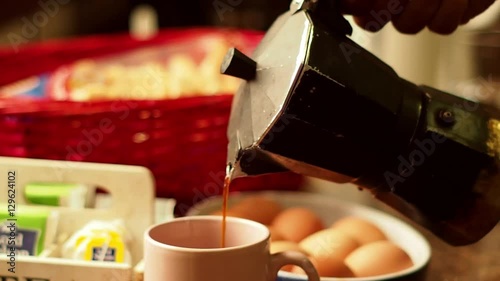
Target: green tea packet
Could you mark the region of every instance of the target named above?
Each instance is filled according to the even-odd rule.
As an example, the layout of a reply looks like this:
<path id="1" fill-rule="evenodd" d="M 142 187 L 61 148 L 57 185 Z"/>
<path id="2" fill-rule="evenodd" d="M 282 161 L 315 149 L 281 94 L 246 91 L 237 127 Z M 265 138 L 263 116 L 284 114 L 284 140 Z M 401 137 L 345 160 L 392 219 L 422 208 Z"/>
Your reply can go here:
<path id="1" fill-rule="evenodd" d="M 41 206 L 22 205 L 16 204 L 14 212 L 9 211 L 9 206 L 4 203 L 0 203 L 0 253 L 10 255 L 14 254 L 17 256 L 38 256 L 48 246 L 55 241 L 57 229 L 58 215 L 57 211 L 47 207 Z"/>
<path id="2" fill-rule="evenodd" d="M 25 186 L 24 193 L 25 198 L 30 204 L 50 206 L 57 206 L 75 208 L 81 208 L 90 207 L 93 203 L 95 192 L 95 188 L 81 184 L 63 183 L 30 183 Z"/>

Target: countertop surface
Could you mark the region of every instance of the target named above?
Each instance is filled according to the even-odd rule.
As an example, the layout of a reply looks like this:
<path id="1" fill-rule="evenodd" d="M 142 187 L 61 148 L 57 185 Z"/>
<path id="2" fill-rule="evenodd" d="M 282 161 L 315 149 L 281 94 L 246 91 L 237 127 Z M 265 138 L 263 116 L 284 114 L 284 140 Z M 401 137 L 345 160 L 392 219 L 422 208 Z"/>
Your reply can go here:
<path id="1" fill-rule="evenodd" d="M 447 244 L 423 228 L 408 220 L 395 211 L 374 199 L 367 191 L 359 191 L 355 186 L 349 185 L 335 186 L 335 184 L 328 183 L 316 180 L 311 180 L 306 189 L 308 191 L 319 193 L 360 203 L 381 210 L 399 218 L 412 225 L 426 237 L 431 245 L 432 249 L 432 256 L 425 281 L 500 281 L 500 224 L 485 237 L 480 241 L 472 245 L 460 247 L 454 247 Z"/>

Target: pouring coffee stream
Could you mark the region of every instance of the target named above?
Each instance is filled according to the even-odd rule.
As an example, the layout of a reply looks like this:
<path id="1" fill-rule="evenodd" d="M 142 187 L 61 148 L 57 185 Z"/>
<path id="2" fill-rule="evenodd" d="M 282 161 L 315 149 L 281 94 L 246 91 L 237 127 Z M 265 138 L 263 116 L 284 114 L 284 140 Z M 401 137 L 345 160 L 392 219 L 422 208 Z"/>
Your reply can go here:
<path id="1" fill-rule="evenodd" d="M 226 222 L 228 206 L 229 192 L 230 185 L 231 183 L 232 175 L 234 171 L 233 167 L 231 163 L 229 163 L 226 167 L 226 175 L 224 180 L 223 193 L 222 219 L 222 223 L 221 248 L 225 248 L 226 246 Z"/>
<path id="2" fill-rule="evenodd" d="M 242 83 L 234 98 L 228 131 L 228 162 L 231 166 L 230 179 L 241 177 L 288 171 L 340 183 L 354 183 L 370 191 L 379 199 L 426 228 L 451 245 L 467 245 L 478 241 L 494 228 L 500 218 L 500 126 L 498 111 L 427 86 L 418 86 L 398 76 L 393 69 L 350 39 L 352 28 L 330 1 L 293 1 L 289 11 L 278 17 L 250 58 L 234 48 L 229 51 L 221 67 L 221 73 L 243 79 Z"/>

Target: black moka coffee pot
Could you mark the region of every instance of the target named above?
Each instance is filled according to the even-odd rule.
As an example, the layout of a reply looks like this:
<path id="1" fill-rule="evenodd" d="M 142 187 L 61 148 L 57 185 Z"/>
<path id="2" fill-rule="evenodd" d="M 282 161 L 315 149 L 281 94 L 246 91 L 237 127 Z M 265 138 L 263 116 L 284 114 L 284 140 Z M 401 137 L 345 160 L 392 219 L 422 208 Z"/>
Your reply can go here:
<path id="1" fill-rule="evenodd" d="M 244 81 L 235 95 L 228 132 L 229 141 L 228 162 L 232 167 L 232 178 L 285 171 L 290 171 L 339 183 L 354 183 L 372 192 L 376 197 L 425 227 L 452 245 L 466 245 L 480 240 L 496 225 L 500 217 L 500 123 L 494 112 L 484 106 L 426 86 L 418 86 L 399 77 L 394 70 L 350 39 L 352 28 L 335 7 L 335 1 L 293 1 L 289 10 L 277 19 L 250 58 L 233 48 L 229 51 L 221 67 L 222 73 L 240 78 Z"/>

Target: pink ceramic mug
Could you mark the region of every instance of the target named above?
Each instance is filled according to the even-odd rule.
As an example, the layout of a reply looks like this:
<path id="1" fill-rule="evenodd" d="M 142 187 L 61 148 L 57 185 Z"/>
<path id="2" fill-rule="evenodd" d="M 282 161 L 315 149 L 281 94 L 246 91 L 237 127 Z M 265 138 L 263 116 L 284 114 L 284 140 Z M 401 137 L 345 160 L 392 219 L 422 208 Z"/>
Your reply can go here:
<path id="1" fill-rule="evenodd" d="M 175 219 L 171 221 L 150 227 L 145 233 L 144 280 L 149 281 L 275 281 L 280 268 L 285 265 L 292 264 L 300 266 L 307 274 L 309 281 L 319 281 L 320 279 L 314 267 L 305 255 L 297 252 L 288 251 L 270 255 L 269 242 L 270 233 L 266 226 L 246 219 L 228 217 L 226 221 L 226 247 L 221 249 L 222 216 L 194 216 Z"/>

